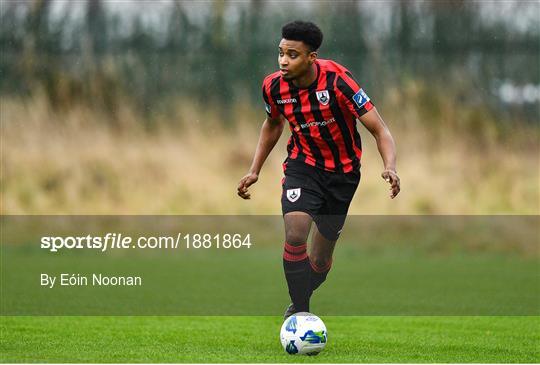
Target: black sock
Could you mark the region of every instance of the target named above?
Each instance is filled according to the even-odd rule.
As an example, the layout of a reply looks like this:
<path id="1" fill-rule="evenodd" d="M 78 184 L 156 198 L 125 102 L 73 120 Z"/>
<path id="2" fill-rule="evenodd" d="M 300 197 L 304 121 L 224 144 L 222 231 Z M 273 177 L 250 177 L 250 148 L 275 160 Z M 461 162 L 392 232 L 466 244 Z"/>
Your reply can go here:
<path id="1" fill-rule="evenodd" d="M 309 260 L 307 253 L 307 244 L 296 246 L 285 243 L 285 248 L 283 256 L 283 265 L 291 299 L 297 312 L 309 312 L 309 300 L 311 292 L 311 270 Z"/>
<path id="2" fill-rule="evenodd" d="M 326 279 L 332 265 L 332 260 L 330 260 L 325 266 L 321 267 L 316 266 L 314 263 L 310 261 L 311 279 L 311 293 L 319 287 Z"/>

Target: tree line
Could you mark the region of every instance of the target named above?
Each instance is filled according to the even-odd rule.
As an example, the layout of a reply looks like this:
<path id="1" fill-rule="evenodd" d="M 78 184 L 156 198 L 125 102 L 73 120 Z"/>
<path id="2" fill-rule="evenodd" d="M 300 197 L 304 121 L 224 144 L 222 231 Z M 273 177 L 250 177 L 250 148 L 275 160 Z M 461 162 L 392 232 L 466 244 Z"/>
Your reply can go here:
<path id="1" fill-rule="evenodd" d="M 240 98 L 260 103 L 260 85 L 264 76 L 276 69 L 280 27 L 288 21 L 300 18 L 314 21 L 324 30 L 325 40 L 320 51 L 321 57 L 334 59 L 348 67 L 376 95 L 383 95 L 385 87 L 414 79 L 451 84 L 459 74 L 476 87 L 464 99 L 483 97 L 481 101 L 496 108 L 501 107 L 493 91 L 501 81 L 540 84 L 540 33 L 537 26 L 521 31 L 504 17 L 497 19 L 486 17 L 482 2 L 461 0 L 445 1 L 395 1 L 383 9 L 387 24 L 383 24 L 376 10 L 360 1 L 275 2 L 260 0 L 237 2 L 218 0 L 202 4 L 188 1 L 172 1 L 167 5 L 140 8 L 140 2 L 118 3 L 116 10 L 103 0 L 58 3 L 54 0 L 3 1 L 0 15 L 0 47 L 2 55 L 0 62 L 0 94 L 27 97 L 40 90 L 54 108 L 67 108 L 74 103 L 87 103 L 113 113 L 118 103 L 127 101 L 147 115 L 166 108 L 179 97 L 226 107 Z M 508 16 L 518 11 L 539 10 L 534 3 L 515 1 Z M 144 17 L 154 11 L 160 20 L 150 24 Z"/>

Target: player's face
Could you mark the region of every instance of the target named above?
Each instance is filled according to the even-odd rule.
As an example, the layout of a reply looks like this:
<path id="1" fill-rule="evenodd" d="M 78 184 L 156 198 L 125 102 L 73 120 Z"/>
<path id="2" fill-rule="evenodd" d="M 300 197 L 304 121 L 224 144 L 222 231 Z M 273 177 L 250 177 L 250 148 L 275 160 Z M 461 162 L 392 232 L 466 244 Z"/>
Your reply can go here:
<path id="1" fill-rule="evenodd" d="M 316 57 L 316 52 L 312 52 L 307 45 L 300 41 L 297 41 L 282 39 L 279 45 L 279 53 L 278 62 L 282 77 L 286 80 L 291 81 L 305 75 L 309 70 Z"/>

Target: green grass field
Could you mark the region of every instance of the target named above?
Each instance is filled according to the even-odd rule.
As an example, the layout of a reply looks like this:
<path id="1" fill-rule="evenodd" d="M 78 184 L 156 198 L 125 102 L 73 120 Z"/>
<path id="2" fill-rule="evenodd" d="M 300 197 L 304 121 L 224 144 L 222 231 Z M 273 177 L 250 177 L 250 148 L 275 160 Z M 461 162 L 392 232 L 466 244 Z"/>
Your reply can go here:
<path id="1" fill-rule="evenodd" d="M 534 235 L 538 227 L 536 218 L 494 219 L 453 219 L 435 220 L 424 217 L 416 218 L 421 224 L 407 221 L 398 226 L 386 224 L 399 222 L 351 216 L 350 226 L 334 255 L 335 263 L 327 281 L 313 296 L 310 309 L 325 321 L 329 334 L 327 348 L 317 357 L 290 356 L 283 351 L 279 339 L 282 312 L 289 301 L 283 273 L 280 216 L 268 219 L 250 218 L 249 230 L 253 233 L 254 248 L 238 250 L 111 250 L 104 253 L 85 250 L 52 253 L 41 249 L 36 243 L 41 231 L 32 218 L 24 218 L 23 225 L 5 224 L 5 244 L 0 245 L 1 294 L 0 298 L 1 362 L 85 362 L 106 363 L 129 362 L 243 362 L 397 363 L 402 362 L 474 363 L 540 363 L 540 330 L 539 263 Z M 50 289 L 40 285 L 40 273 L 95 273 L 141 275 L 145 283 L 139 287 L 66 286 Z M 222 217 L 218 222 L 223 232 L 234 231 Z M 143 228 L 155 220 L 137 220 Z M 73 223 L 67 227 L 77 227 L 81 231 L 92 231 Z"/>
<path id="2" fill-rule="evenodd" d="M 329 341 L 325 350 L 318 357 L 290 356 L 282 350 L 279 340 L 280 317 L 91 317 L 2 317 L 2 341 L 1 346 L 2 362 L 243 362 L 319 362 L 323 363 L 364 362 L 443 362 L 540 363 L 540 317 L 335 317 L 323 317 L 329 332 Z"/>

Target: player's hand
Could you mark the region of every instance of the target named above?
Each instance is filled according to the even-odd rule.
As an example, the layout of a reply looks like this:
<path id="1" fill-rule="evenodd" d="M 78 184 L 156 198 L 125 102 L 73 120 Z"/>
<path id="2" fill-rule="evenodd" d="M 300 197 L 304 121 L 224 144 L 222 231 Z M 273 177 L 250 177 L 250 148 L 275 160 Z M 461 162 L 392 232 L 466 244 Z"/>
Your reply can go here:
<path id="1" fill-rule="evenodd" d="M 400 180 L 396 172 L 397 171 L 386 169 L 381 175 L 383 179 L 391 185 L 390 190 L 390 198 L 393 198 L 392 199 L 396 197 L 400 191 Z"/>
<path id="2" fill-rule="evenodd" d="M 250 199 L 250 193 L 248 192 L 248 188 L 258 180 L 258 174 L 254 173 L 248 173 L 241 179 L 238 185 L 237 192 L 237 193 L 241 198 L 246 199 Z"/>

